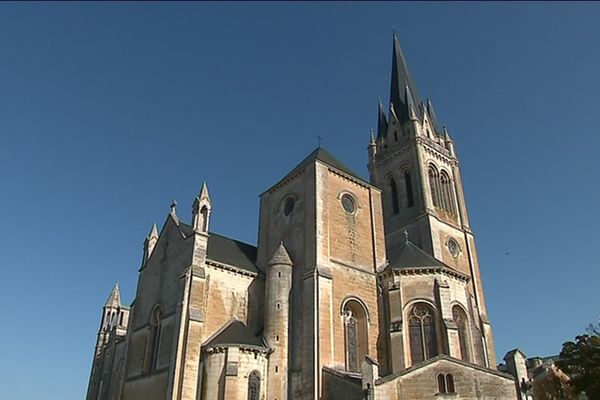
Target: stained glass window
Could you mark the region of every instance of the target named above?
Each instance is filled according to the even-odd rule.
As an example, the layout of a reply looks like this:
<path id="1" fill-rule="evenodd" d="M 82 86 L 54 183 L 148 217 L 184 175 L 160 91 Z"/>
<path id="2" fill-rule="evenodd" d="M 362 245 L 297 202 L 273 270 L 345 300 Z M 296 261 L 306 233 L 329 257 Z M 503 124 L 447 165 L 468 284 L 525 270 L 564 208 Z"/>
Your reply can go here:
<path id="1" fill-rule="evenodd" d="M 259 400 L 260 392 L 260 375 L 258 371 L 255 371 L 251 372 L 248 378 L 248 400 Z"/>
<path id="2" fill-rule="evenodd" d="M 409 336 L 412 364 L 428 359 L 437 355 L 437 346 L 435 329 L 434 314 L 432 309 L 427 304 L 419 303 L 413 307 L 409 316 Z"/>

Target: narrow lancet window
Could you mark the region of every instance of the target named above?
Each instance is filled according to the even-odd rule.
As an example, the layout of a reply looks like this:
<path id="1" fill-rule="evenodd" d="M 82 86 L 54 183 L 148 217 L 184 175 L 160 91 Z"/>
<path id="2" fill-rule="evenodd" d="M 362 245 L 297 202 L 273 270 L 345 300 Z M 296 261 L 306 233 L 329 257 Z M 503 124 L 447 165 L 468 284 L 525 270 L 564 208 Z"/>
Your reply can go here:
<path id="1" fill-rule="evenodd" d="M 150 363 L 150 371 L 155 371 L 158 366 L 158 360 L 160 343 L 161 331 L 161 312 L 160 308 L 156 308 L 153 313 L 151 322 L 152 326 L 151 337 Z"/>
<path id="2" fill-rule="evenodd" d="M 468 361 L 468 347 L 467 342 L 468 334 L 467 329 L 468 327 L 466 313 L 458 306 L 454 306 L 452 309 L 453 319 L 456 324 L 458 330 L 459 348 L 460 351 L 459 358 L 463 360 Z"/>
<path id="3" fill-rule="evenodd" d="M 368 346 L 367 327 L 367 312 L 363 305 L 355 299 L 351 299 L 346 302 L 343 308 L 344 327 L 345 333 L 346 361 L 346 370 L 353 372 L 360 372 L 360 363 L 364 358 L 367 353 Z"/>
<path id="4" fill-rule="evenodd" d="M 398 214 L 399 210 L 398 193 L 396 184 L 394 179 L 390 177 L 389 181 L 390 193 L 392 205 L 392 209 L 394 214 Z"/>
<path id="5" fill-rule="evenodd" d="M 248 377 L 248 400 L 259 400 L 260 396 L 260 386 L 261 382 L 260 375 L 258 371 L 252 371 Z"/>
<path id="6" fill-rule="evenodd" d="M 404 173 L 404 177 L 405 187 L 407 199 L 407 206 L 408 208 L 413 207 L 414 203 L 412 187 L 411 176 L 409 171 L 405 169 Z"/>

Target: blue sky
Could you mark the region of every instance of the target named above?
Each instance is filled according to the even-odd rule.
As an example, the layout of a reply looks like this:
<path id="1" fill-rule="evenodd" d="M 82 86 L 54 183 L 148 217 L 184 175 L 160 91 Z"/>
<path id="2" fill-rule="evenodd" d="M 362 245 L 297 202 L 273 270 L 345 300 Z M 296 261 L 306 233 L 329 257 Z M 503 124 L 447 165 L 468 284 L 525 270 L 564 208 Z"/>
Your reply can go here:
<path id="1" fill-rule="evenodd" d="M 208 182 L 213 202 L 211 230 L 255 244 L 257 231 L 258 195 L 314 149 L 319 134 L 328 150 L 366 177 L 368 131 L 375 126 L 378 97 L 388 102 L 392 29 L 397 31 L 421 96 L 432 98 L 439 120 L 448 127 L 459 152 L 472 225 L 475 230 L 487 301 L 499 357 L 518 345 L 530 356 L 559 353 L 562 342 L 572 338 L 599 317 L 598 285 L 600 270 L 597 258 L 600 192 L 598 185 L 598 94 L 600 90 L 600 3 L 268 3 L 0 3 L 0 172 L 1 262 L 0 399 L 81 399 L 85 395 L 101 308 L 115 280 L 120 282 L 124 299 L 133 300 L 144 239 L 153 222 L 163 224 L 172 198 L 179 200 L 179 217 L 189 222 L 192 202 L 204 179 Z"/>

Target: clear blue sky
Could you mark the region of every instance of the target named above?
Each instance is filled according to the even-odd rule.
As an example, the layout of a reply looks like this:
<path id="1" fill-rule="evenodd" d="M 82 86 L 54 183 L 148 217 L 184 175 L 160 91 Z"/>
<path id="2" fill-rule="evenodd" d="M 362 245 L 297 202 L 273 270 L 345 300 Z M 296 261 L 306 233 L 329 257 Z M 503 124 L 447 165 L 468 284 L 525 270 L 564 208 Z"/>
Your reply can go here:
<path id="1" fill-rule="evenodd" d="M 153 222 L 163 224 L 172 197 L 178 199 L 180 217 L 189 222 L 192 200 L 206 179 L 213 199 L 212 230 L 255 244 L 259 195 L 312 150 L 321 134 L 324 146 L 351 167 L 366 176 L 368 129 L 375 127 L 378 96 L 388 101 L 393 26 L 397 31 L 421 94 L 432 99 L 440 121 L 449 127 L 459 153 L 473 229 L 476 235 L 488 305 L 499 356 L 519 345 L 529 356 L 557 354 L 564 342 L 598 319 L 600 268 L 597 256 L 600 219 L 598 97 L 600 90 L 600 3 L 257 3 L 148 3 L 1 3 L 0 8 L 0 206 L 1 327 L 0 399 L 83 399 L 86 390 L 101 308 L 115 280 L 120 281 L 124 300 L 133 300 L 144 238 Z"/>

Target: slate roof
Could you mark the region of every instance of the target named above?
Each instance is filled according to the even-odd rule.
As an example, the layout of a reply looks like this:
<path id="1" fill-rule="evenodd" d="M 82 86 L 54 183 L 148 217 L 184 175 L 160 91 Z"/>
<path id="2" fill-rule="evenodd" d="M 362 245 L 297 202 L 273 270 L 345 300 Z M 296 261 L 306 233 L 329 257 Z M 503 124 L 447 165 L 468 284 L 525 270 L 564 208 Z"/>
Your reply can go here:
<path id="1" fill-rule="evenodd" d="M 423 250 L 408 240 L 400 247 L 400 249 L 394 252 L 395 254 L 390 256 L 389 265 L 394 269 L 398 269 L 420 267 L 439 267 L 452 268 L 450 267 Z"/>
<path id="2" fill-rule="evenodd" d="M 412 99 L 417 106 L 422 103 L 415 83 L 412 78 L 405 58 L 400 45 L 397 35 L 394 34 L 393 42 L 392 67 L 392 73 L 390 97 L 390 102 L 394 104 L 395 111 L 401 123 L 408 120 L 406 99 L 405 98 L 405 89 L 408 85 L 409 90 L 412 95 Z M 421 110 L 415 109 L 419 113 Z"/>
<path id="3" fill-rule="evenodd" d="M 256 266 L 257 250 L 255 246 L 245 243 L 211 232 L 209 234 L 207 253 L 207 259 L 240 268 L 240 269 L 255 273 L 259 271 Z M 187 237 L 193 233 L 193 227 L 180 221 L 179 227 L 183 234 Z"/>
<path id="4" fill-rule="evenodd" d="M 266 348 L 262 340 L 254 335 L 251 331 L 243 322 L 236 320 L 232 320 L 225 328 L 208 342 L 203 346 L 208 347 L 236 345 L 247 345 L 257 347 Z"/>
<path id="5" fill-rule="evenodd" d="M 322 147 L 318 147 L 288 173 L 281 181 L 282 181 L 295 174 L 308 165 L 312 164 L 317 160 L 355 178 L 369 185 L 369 182 L 365 180 L 357 173 L 345 165 L 324 148 Z"/>

